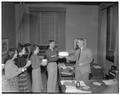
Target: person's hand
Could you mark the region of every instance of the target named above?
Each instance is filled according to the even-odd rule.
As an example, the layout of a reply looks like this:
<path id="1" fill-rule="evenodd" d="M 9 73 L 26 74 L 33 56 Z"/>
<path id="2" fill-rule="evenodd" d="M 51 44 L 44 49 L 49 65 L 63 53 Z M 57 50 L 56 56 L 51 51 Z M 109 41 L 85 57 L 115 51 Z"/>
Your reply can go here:
<path id="1" fill-rule="evenodd" d="M 22 72 L 26 71 L 26 68 L 24 66 L 22 69 Z"/>
<path id="2" fill-rule="evenodd" d="M 65 58 L 63 56 L 59 56 L 59 58 Z"/>
<path id="3" fill-rule="evenodd" d="M 53 55 L 50 57 L 56 57 L 58 55 Z"/>
<path id="4" fill-rule="evenodd" d="M 83 66 L 82 62 L 81 64 L 80 62 L 79 66 Z"/>
<path id="5" fill-rule="evenodd" d="M 27 60 L 27 63 L 24 67 L 26 68 L 30 66 L 31 65 L 31 61 L 29 60 Z"/>
<path id="6" fill-rule="evenodd" d="M 48 65 L 47 64 L 47 59 L 42 59 L 41 65 L 44 66 Z"/>

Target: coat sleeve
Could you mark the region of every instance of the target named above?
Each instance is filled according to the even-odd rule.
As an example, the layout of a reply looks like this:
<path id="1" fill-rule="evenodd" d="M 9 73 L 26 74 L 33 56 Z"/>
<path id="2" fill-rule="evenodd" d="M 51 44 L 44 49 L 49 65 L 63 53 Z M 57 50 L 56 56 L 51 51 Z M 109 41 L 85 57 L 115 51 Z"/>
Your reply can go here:
<path id="1" fill-rule="evenodd" d="M 58 56 L 54 57 L 51 56 L 53 55 L 51 55 L 49 50 L 47 50 L 46 53 L 46 59 L 47 57 L 48 61 L 53 62 L 58 60 Z"/>
<path id="2" fill-rule="evenodd" d="M 18 68 L 13 62 L 12 64 L 14 65 L 11 65 L 11 63 L 9 63 L 5 65 L 5 75 L 6 79 L 10 79 L 16 76 L 22 72 L 22 68 Z"/>
<path id="3" fill-rule="evenodd" d="M 76 52 L 74 51 L 70 51 L 70 53 L 68 57 L 67 56 L 67 60 L 74 61 L 76 61 Z"/>
<path id="4" fill-rule="evenodd" d="M 84 65 L 90 64 L 91 63 L 93 59 L 93 55 L 90 49 L 87 49 L 86 52 L 86 57 L 83 63 L 84 63 Z"/>

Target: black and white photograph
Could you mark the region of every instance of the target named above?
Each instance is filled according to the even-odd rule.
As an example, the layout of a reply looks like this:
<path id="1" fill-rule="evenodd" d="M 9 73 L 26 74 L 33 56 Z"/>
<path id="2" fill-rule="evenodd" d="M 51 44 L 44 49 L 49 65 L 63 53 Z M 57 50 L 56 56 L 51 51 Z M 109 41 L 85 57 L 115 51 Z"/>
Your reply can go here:
<path id="1" fill-rule="evenodd" d="M 2 47 L 1 56 L 1 73 L 1 88 L 2 94 L 119 94 L 119 1 L 1 1 L 1 43 Z"/>

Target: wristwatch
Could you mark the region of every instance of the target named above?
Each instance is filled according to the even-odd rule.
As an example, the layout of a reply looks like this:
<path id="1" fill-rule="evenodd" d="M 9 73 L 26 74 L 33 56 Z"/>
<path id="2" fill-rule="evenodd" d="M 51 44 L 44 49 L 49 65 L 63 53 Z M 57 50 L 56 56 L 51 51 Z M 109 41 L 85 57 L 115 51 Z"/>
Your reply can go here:
<path id="1" fill-rule="evenodd" d="M 27 68 L 22 68 L 22 71 L 23 73 L 26 69 Z"/>

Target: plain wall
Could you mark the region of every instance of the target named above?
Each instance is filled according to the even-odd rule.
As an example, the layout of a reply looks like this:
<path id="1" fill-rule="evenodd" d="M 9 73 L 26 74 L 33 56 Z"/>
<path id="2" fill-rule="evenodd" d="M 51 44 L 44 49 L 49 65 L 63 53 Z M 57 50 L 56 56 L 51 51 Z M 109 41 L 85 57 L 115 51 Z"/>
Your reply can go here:
<path id="1" fill-rule="evenodd" d="M 87 5 L 76 5 L 78 6 L 74 5 L 76 6 L 68 6 L 66 12 L 66 49 L 68 50 L 73 49 L 73 40 L 76 38 L 81 38 L 79 37 L 86 38 L 87 40 L 87 47 L 91 49 L 92 50 L 95 61 L 97 61 L 97 42 L 98 38 L 97 40 L 98 30 L 98 6 L 94 6 L 90 5 L 86 6 Z"/>
<path id="2" fill-rule="evenodd" d="M 16 47 L 16 39 L 15 24 L 15 8 L 14 4 L 8 3 L 2 3 L 2 37 L 3 39 L 6 38 L 8 39 L 9 47 L 10 48 Z"/>

